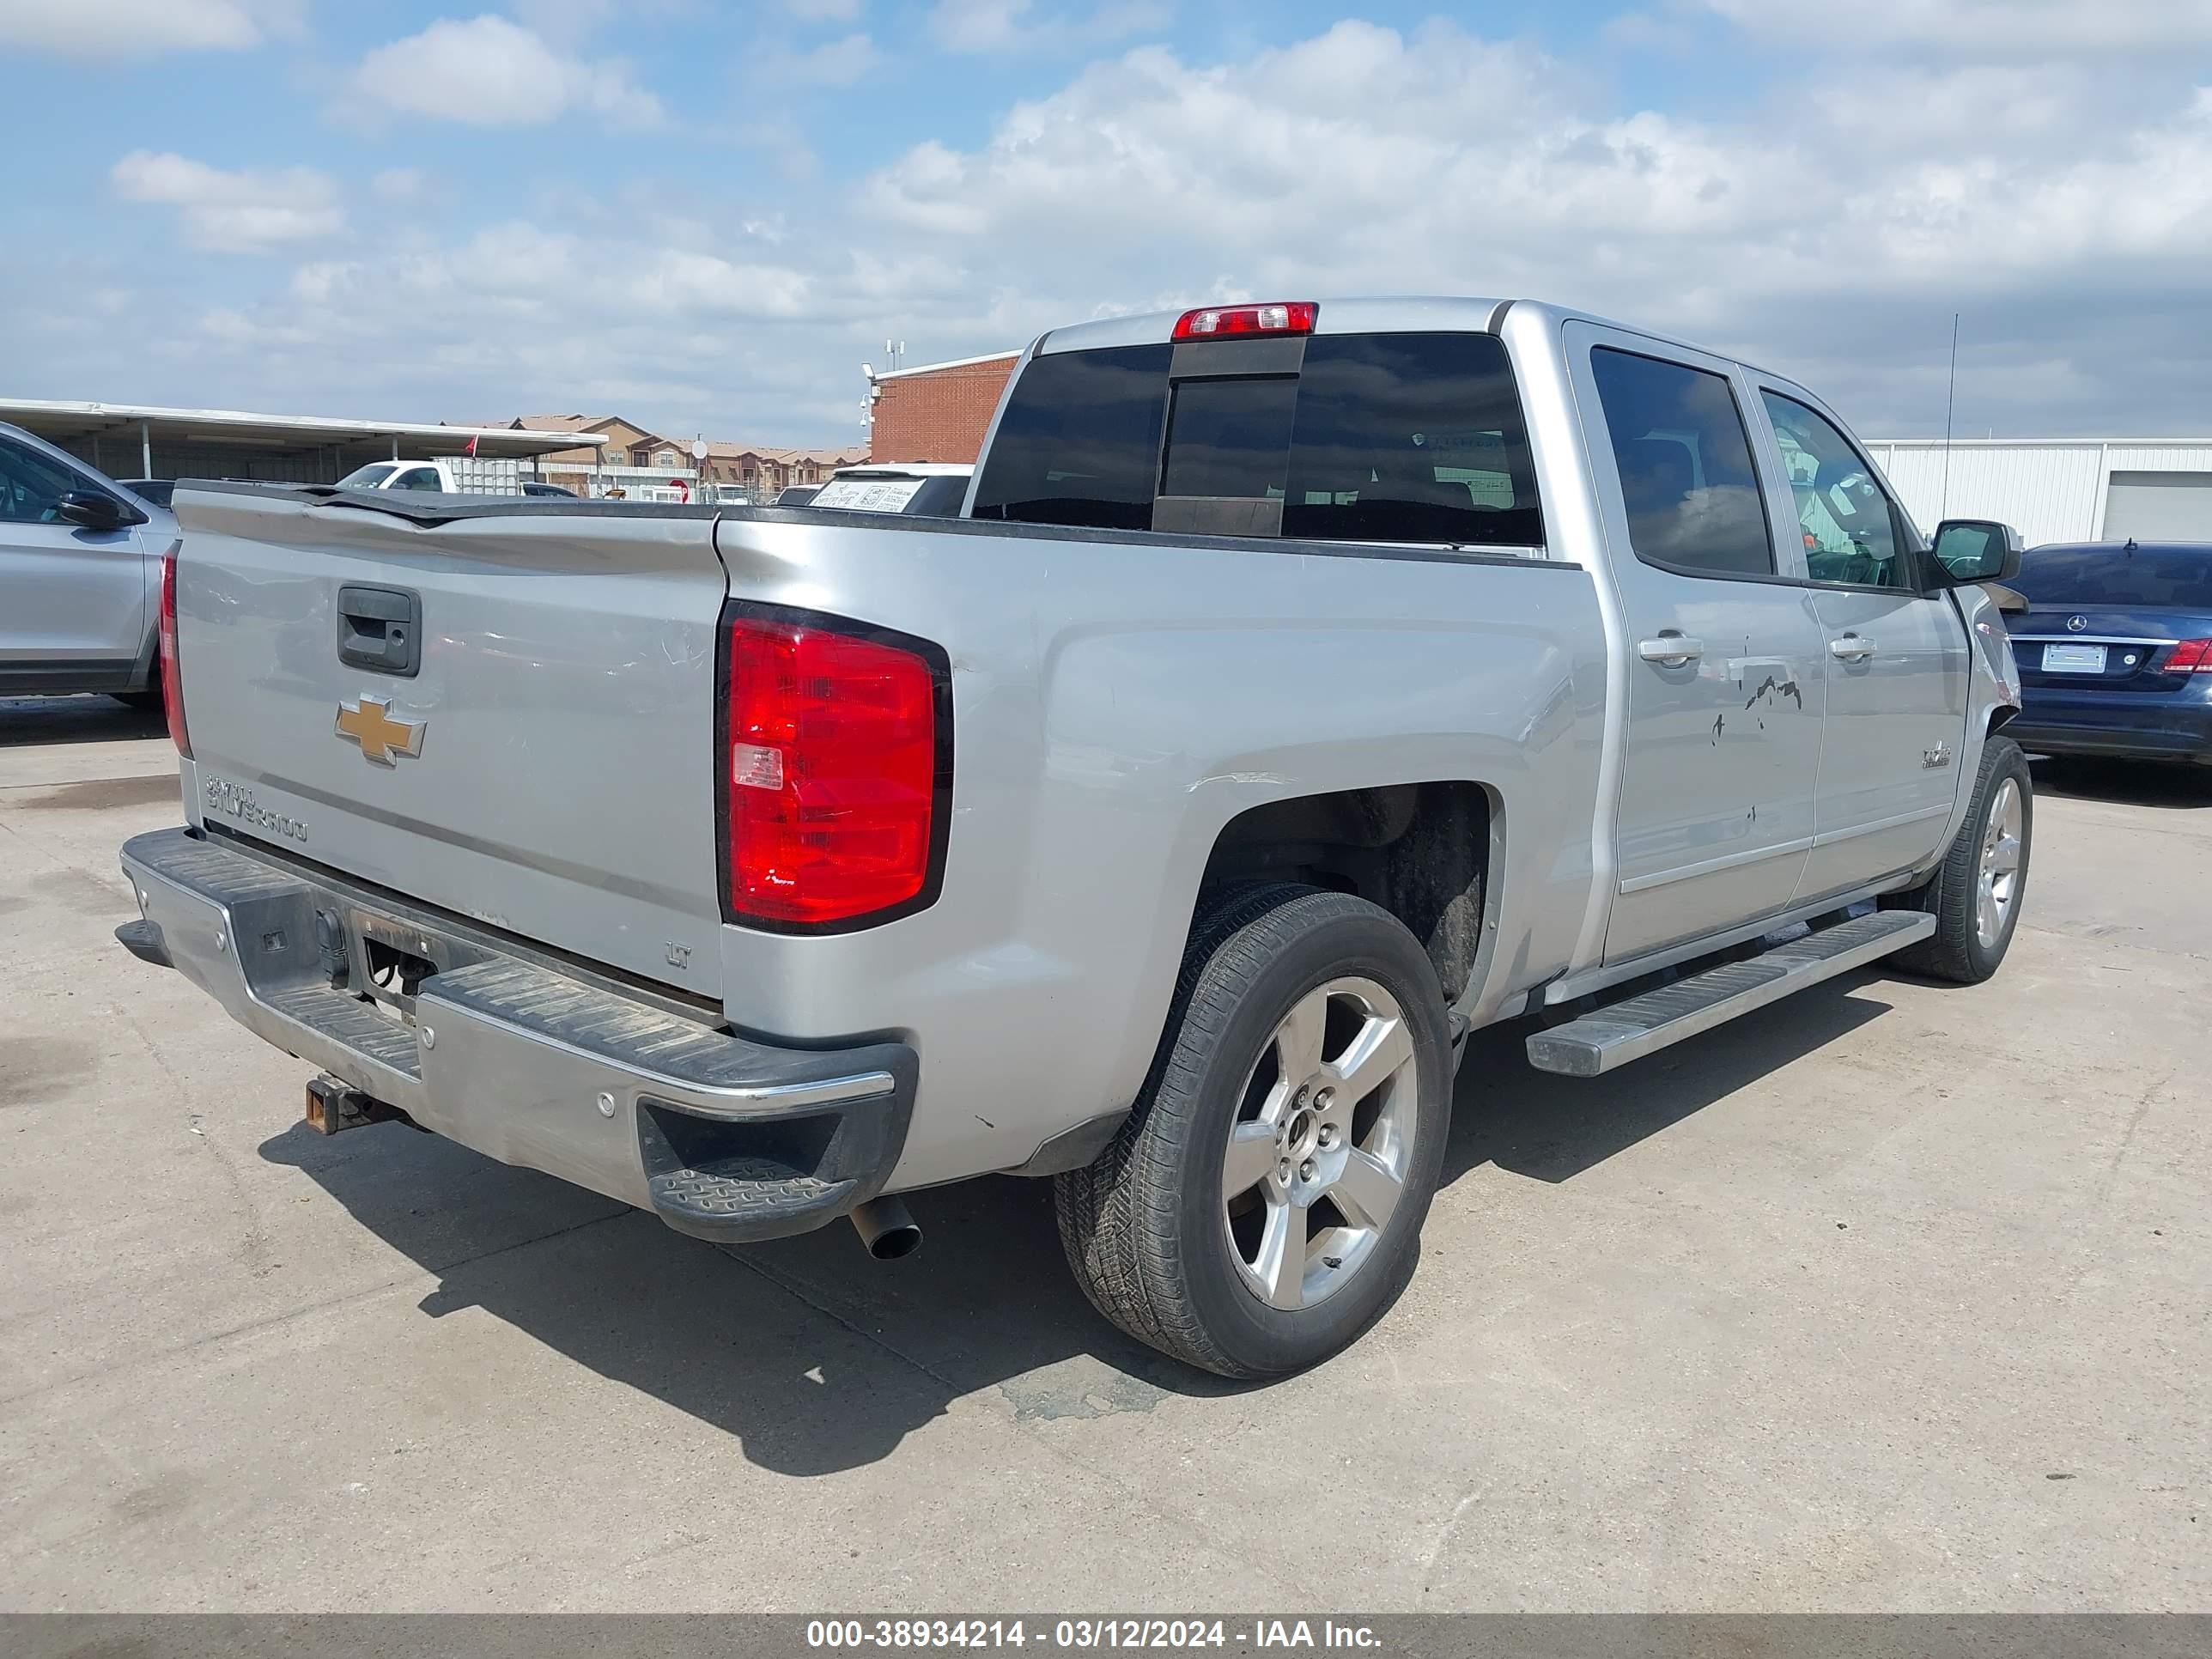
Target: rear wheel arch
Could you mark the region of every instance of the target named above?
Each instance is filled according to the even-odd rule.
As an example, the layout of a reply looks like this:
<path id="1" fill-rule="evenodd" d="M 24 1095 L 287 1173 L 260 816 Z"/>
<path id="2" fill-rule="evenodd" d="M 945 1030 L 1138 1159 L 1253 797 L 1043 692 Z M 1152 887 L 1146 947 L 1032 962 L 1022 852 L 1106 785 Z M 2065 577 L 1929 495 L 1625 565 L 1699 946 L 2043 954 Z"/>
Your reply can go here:
<path id="1" fill-rule="evenodd" d="M 1457 1002 L 1478 971 L 1498 896 L 1492 889 L 1503 866 L 1503 801 L 1490 784 L 1465 779 L 1383 785 L 1283 798 L 1239 811 L 1217 831 L 1204 866 L 1193 912 L 1192 937 L 1223 895 L 1257 884 L 1285 882 L 1364 897 L 1404 923 L 1430 956 L 1448 1005 Z"/>

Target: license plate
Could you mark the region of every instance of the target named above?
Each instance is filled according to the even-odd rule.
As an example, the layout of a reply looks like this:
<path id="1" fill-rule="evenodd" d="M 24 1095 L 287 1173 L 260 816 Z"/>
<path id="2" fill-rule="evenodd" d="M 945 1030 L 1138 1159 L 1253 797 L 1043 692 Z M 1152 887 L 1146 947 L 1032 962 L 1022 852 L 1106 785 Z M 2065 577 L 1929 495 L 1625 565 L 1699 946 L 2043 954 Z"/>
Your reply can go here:
<path id="1" fill-rule="evenodd" d="M 2102 645 L 2054 643 L 2045 645 L 2041 666 L 2045 672 L 2102 674 L 2106 667 L 2107 647 Z"/>

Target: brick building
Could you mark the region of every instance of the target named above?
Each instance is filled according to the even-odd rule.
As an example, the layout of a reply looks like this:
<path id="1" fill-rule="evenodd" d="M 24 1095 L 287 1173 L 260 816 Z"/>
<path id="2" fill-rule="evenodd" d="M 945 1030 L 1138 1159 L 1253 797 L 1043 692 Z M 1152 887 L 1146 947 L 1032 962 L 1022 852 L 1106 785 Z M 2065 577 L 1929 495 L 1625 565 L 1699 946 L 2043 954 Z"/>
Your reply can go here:
<path id="1" fill-rule="evenodd" d="M 823 483 L 837 468 L 855 464 L 867 457 L 863 445 L 836 448 L 767 448 L 723 441 L 712 441 L 700 471 L 704 480 L 720 488 L 742 490 L 750 500 L 770 502 L 785 487 Z"/>
<path id="2" fill-rule="evenodd" d="M 969 463 L 978 459 L 988 427 L 1020 353 L 1010 352 L 897 370 L 872 376 L 872 424 L 868 459 L 883 463 Z"/>
<path id="3" fill-rule="evenodd" d="M 712 441 L 703 462 L 691 454 L 694 440 L 655 434 L 619 416 L 562 414 L 524 416 L 485 423 L 538 430 L 593 432 L 606 438 L 604 448 L 580 448 L 545 456 L 538 475 L 586 497 L 621 489 L 626 497 L 647 500 L 697 499 L 704 484 L 728 496 L 769 501 L 789 484 L 821 483 L 836 468 L 866 459 L 865 446 L 835 448 L 772 447 Z"/>

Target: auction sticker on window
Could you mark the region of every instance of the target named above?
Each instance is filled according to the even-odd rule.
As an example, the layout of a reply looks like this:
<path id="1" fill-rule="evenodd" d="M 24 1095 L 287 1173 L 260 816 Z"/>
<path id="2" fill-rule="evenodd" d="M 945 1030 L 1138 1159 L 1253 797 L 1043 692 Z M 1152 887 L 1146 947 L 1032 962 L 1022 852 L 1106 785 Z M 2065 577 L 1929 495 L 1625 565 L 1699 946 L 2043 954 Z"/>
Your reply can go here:
<path id="1" fill-rule="evenodd" d="M 811 504 L 813 507 L 889 513 L 902 513 L 926 481 L 918 477 L 891 479 L 837 479 L 824 485 Z"/>

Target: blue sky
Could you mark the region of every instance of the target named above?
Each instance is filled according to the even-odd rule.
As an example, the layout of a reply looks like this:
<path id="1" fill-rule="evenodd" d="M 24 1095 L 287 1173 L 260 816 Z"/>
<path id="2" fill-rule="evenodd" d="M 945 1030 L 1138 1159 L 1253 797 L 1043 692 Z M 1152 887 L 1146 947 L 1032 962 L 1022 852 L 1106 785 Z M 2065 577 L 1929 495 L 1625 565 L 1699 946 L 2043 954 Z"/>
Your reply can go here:
<path id="1" fill-rule="evenodd" d="M 1859 0 L 1851 8 L 1775 6 L 1765 0 L 1432 6 L 1184 0 L 543 0 L 514 6 L 234 0 L 0 0 L 0 130 L 15 158 L 0 258 L 0 392 L 425 418 L 617 411 L 659 429 L 783 443 L 857 439 L 862 361 L 897 335 L 915 363 L 1012 346 L 1058 321 L 1219 298 L 1379 292 L 1530 293 L 1686 334 L 1798 374 L 1877 436 L 1939 430 L 1951 312 L 1962 312 L 1959 426 L 1962 433 L 2212 433 L 2212 0 Z"/>

